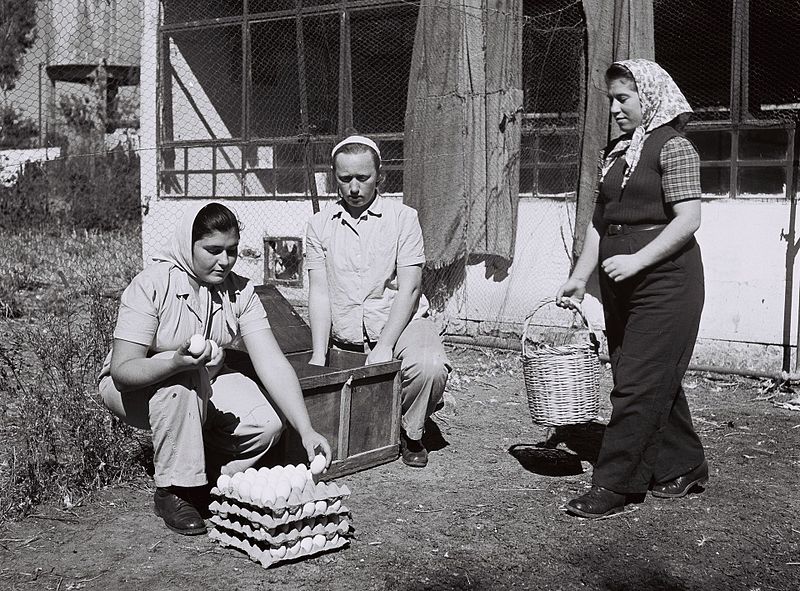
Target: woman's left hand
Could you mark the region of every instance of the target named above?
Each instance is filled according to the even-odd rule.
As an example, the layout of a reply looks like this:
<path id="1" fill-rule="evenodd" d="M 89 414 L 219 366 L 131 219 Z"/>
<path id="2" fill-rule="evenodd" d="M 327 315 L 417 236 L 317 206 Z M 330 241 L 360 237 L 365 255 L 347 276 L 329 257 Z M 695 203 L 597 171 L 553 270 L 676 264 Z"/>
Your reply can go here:
<path id="1" fill-rule="evenodd" d="M 332 459 L 332 454 L 330 446 L 325 437 L 312 429 L 311 429 L 301 434 L 302 443 L 307 452 L 309 463 L 312 461 L 319 450 L 326 457 L 326 468 L 329 467 Z"/>
<path id="2" fill-rule="evenodd" d="M 221 347 L 216 347 L 215 351 L 210 360 L 205 364 L 210 378 L 212 380 L 218 375 L 224 364 L 225 356 L 225 350 Z"/>
<path id="3" fill-rule="evenodd" d="M 602 261 L 601 266 L 602 270 L 615 282 L 619 282 L 630 278 L 642 271 L 644 267 L 641 263 L 639 257 L 635 254 L 630 255 L 618 255 L 612 256 Z"/>

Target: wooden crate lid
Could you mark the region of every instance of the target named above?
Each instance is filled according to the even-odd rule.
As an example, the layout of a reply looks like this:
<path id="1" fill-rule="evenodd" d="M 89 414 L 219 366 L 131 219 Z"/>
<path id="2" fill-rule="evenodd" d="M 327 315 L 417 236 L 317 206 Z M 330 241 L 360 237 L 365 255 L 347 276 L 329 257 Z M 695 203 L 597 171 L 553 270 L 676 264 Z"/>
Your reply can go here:
<path id="1" fill-rule="evenodd" d="M 312 350 L 312 339 L 310 327 L 278 290 L 274 285 L 256 286 L 255 290 L 265 308 L 274 335 L 284 354 L 308 351 Z"/>

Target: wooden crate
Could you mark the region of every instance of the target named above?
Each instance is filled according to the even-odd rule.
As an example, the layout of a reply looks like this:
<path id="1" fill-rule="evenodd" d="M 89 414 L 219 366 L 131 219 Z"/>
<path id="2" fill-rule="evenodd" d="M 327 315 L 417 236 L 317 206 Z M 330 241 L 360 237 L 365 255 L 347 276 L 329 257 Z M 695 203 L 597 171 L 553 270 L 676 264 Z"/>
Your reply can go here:
<path id="1" fill-rule="evenodd" d="M 311 354 L 311 332 L 307 324 L 274 286 L 265 285 L 256 289 L 266 309 L 274 334 L 287 358 L 297 373 L 313 427 L 328 439 L 333 452 L 333 461 L 324 478 L 334 478 L 395 460 L 399 455 L 400 414 L 401 394 L 400 362 L 395 360 L 389 362 L 365 366 L 366 354 L 332 349 L 326 367 L 308 365 Z M 306 462 L 307 456 L 294 429 L 287 425 L 286 431 L 270 457 L 284 464 Z M 245 354 L 228 351 L 227 364 L 251 375 L 253 371 Z"/>

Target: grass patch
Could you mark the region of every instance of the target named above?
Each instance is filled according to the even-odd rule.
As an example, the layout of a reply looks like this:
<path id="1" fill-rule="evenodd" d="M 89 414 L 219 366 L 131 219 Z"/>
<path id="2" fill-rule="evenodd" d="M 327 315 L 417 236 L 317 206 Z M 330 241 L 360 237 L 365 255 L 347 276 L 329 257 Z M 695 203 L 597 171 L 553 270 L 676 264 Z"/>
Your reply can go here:
<path id="1" fill-rule="evenodd" d="M 87 491 L 141 473 L 147 440 L 114 418 L 101 404 L 97 390 L 97 377 L 110 346 L 121 291 L 141 268 L 141 239 L 139 229 L 113 232 L 56 230 L 48 232 L 23 231 L 16 233 L 0 230 L 0 238 L 17 256 L 0 264 L 0 326 L 0 432 L 0 519 L 22 515 L 39 503 L 55 499 L 74 499 Z"/>

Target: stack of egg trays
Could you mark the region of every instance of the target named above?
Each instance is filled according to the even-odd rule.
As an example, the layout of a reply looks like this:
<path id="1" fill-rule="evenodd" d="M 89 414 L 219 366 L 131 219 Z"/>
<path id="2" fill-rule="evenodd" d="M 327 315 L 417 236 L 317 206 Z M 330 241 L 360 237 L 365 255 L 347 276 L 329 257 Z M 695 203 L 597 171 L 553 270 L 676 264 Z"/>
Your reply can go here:
<path id="1" fill-rule="evenodd" d="M 234 547 L 247 554 L 252 561 L 259 562 L 265 569 L 281 563 L 338 549 L 348 544 L 352 529 L 350 511 L 343 503 L 351 494 L 346 484 L 340 487 L 335 483 L 314 483 L 308 482 L 301 495 L 294 490 L 287 501 L 279 497 L 274 504 L 264 507 L 243 501 L 235 494 L 225 494 L 216 487 L 212 488 L 211 493 L 214 498 L 209 507 L 214 528 L 209 532 L 209 537 L 224 547 Z"/>

